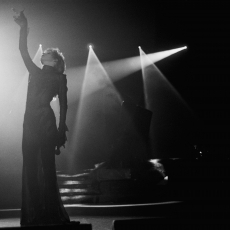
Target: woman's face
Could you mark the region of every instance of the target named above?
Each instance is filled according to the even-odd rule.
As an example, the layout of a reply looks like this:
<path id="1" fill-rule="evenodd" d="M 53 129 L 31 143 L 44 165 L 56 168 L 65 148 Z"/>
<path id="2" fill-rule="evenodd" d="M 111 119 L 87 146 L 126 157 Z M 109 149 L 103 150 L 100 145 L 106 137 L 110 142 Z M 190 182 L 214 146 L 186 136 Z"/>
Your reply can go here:
<path id="1" fill-rule="evenodd" d="M 42 54 L 41 58 L 41 62 L 43 63 L 47 62 L 51 62 L 55 60 L 54 59 L 51 52 L 46 52 Z"/>

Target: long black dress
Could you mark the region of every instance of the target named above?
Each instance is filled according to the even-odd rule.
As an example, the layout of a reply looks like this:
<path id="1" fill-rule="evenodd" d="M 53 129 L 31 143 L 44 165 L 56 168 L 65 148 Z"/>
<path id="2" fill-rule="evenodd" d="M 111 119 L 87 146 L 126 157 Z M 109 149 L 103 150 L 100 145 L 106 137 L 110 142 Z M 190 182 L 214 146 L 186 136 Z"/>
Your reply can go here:
<path id="1" fill-rule="evenodd" d="M 29 76 L 26 109 L 24 117 L 22 146 L 23 160 L 22 191 L 21 226 L 33 225 L 54 224 L 68 223 L 70 219 L 62 203 L 57 182 L 55 162 L 55 149 L 58 139 L 58 133 L 55 116 L 50 104 L 53 97 L 58 95 L 60 103 L 60 122 L 59 127 L 65 125 L 67 106 L 67 84 L 66 75 L 56 72 L 54 68 L 46 65 L 41 69 L 34 64 L 29 55 L 27 47 L 27 26 L 21 28 L 19 46 L 20 51 L 25 64 L 29 72 Z"/>

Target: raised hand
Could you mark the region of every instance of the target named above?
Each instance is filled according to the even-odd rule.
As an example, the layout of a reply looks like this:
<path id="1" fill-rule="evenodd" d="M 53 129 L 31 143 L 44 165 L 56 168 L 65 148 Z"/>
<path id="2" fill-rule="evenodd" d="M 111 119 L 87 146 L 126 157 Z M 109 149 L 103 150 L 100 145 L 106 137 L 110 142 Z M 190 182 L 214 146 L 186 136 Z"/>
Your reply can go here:
<path id="1" fill-rule="evenodd" d="M 27 19 L 24 14 L 24 10 L 20 11 L 13 8 L 12 10 L 14 11 L 15 15 L 13 17 L 15 22 L 21 27 L 27 26 Z"/>

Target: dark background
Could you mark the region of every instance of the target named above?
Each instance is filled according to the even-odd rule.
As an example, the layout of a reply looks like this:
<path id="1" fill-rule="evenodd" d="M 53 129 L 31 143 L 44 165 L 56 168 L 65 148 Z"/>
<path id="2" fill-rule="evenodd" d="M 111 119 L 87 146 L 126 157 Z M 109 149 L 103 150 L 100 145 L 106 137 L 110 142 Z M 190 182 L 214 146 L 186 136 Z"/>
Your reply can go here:
<path id="1" fill-rule="evenodd" d="M 229 45 L 229 17 L 227 13 L 227 1 L 187 1 L 183 0 L 171 1 L 109 1 L 65 1 L 65 3 L 57 4 L 52 1 L 45 8 L 45 10 L 53 8 L 53 12 L 60 15 L 60 22 L 59 26 L 67 23 L 69 25 L 61 32 L 66 33 L 70 32 L 72 38 L 76 37 L 79 42 L 75 47 L 73 40 L 68 42 L 69 46 L 65 47 L 68 60 L 70 65 L 77 62 L 84 63 L 86 58 L 85 45 L 91 42 L 95 45 L 94 49 L 101 61 L 113 60 L 138 55 L 138 48 L 139 44 L 145 52 L 150 53 L 180 47 L 185 45 L 189 47 L 187 50 L 156 63 L 157 66 L 194 111 L 200 121 L 198 132 L 200 136 L 200 141 L 205 147 L 209 149 L 209 153 L 215 155 L 216 158 L 228 155 L 229 131 L 229 105 L 228 101 L 229 89 L 229 81 L 227 72 Z M 130 95 L 136 96 L 133 87 L 137 89 L 139 86 L 137 79 L 137 84 L 132 80 L 132 90 L 128 87 L 125 88 Z M 65 20 L 61 19 L 68 10 L 68 16 Z M 73 25 L 77 27 L 75 32 L 71 29 Z M 79 33 L 79 29 L 84 32 L 84 36 Z M 128 85 L 128 80 L 123 82 Z"/>

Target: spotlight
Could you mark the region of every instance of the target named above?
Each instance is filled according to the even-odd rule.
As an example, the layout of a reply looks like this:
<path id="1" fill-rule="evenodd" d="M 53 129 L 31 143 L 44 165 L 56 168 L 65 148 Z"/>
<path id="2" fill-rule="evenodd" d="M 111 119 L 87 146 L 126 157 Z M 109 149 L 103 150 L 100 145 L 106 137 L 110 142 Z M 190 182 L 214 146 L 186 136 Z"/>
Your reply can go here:
<path id="1" fill-rule="evenodd" d="M 94 47 L 94 45 L 90 43 L 90 44 L 87 45 L 88 49 L 93 49 Z"/>
<path id="2" fill-rule="evenodd" d="M 141 49 L 141 46 L 138 46 L 139 49 Z"/>

